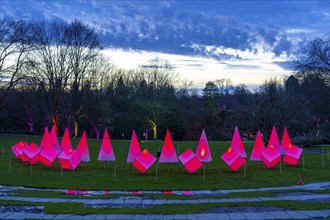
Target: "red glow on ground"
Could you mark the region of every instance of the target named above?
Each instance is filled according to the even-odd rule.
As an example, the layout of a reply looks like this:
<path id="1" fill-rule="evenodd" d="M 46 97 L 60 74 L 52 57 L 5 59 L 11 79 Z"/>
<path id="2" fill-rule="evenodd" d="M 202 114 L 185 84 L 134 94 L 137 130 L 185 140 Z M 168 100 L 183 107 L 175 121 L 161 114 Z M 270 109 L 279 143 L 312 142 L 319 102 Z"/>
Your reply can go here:
<path id="1" fill-rule="evenodd" d="M 174 193 L 171 191 L 164 191 L 163 194 L 168 195 L 170 195 Z"/>

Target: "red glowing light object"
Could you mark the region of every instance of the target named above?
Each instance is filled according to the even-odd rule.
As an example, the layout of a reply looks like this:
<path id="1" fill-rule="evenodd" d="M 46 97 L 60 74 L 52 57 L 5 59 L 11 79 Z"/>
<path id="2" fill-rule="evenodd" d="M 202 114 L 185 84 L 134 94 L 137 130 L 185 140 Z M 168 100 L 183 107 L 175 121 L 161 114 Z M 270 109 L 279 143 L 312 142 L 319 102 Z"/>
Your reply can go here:
<path id="1" fill-rule="evenodd" d="M 202 162 L 208 162 L 212 161 L 212 158 L 208 143 L 207 139 L 204 128 L 203 130 L 196 150 L 196 155 L 198 159 Z"/>
<path id="2" fill-rule="evenodd" d="M 127 163 L 130 163 L 134 161 L 136 157 L 140 155 L 141 151 L 140 146 L 138 142 L 138 140 L 134 129 L 132 135 L 132 136 L 130 144 L 129 152 L 128 153 Z"/>
<path id="3" fill-rule="evenodd" d="M 18 158 L 22 159 L 23 152 L 24 150 L 28 145 L 28 143 L 26 142 L 20 141 L 12 147 L 12 150 L 15 156 Z"/>
<path id="4" fill-rule="evenodd" d="M 237 153 L 241 155 L 242 157 L 246 157 L 246 154 L 243 143 L 242 142 L 237 126 L 236 125 L 235 129 L 231 144 L 230 146 L 231 146 L 235 149 Z"/>
<path id="5" fill-rule="evenodd" d="M 250 161 L 260 161 L 262 160 L 260 155 L 263 150 L 265 150 L 265 148 L 262 138 L 260 130 L 259 130 L 257 134 L 257 135 L 252 152 L 250 157 Z"/>
<path id="6" fill-rule="evenodd" d="M 62 139 L 61 142 L 60 148 L 61 150 L 62 151 L 68 148 L 70 148 L 68 149 L 72 148 L 72 146 L 69 135 L 69 130 L 66 128 Z"/>
<path id="7" fill-rule="evenodd" d="M 144 149 L 140 155 L 136 157 L 132 164 L 135 167 L 142 173 L 145 173 L 152 165 L 156 160 L 156 158 L 146 149 Z"/>
<path id="8" fill-rule="evenodd" d="M 286 153 L 283 159 L 283 161 L 289 164 L 294 166 L 297 165 L 298 162 L 302 153 L 303 149 L 296 146 L 290 144 L 288 148 L 286 149 Z"/>
<path id="9" fill-rule="evenodd" d="M 39 148 L 40 146 L 41 151 L 42 150 L 48 145 L 49 139 L 49 135 L 50 135 L 47 126 L 44 130 L 44 132 Z"/>
<path id="10" fill-rule="evenodd" d="M 193 173 L 201 167 L 202 167 L 202 164 L 193 151 L 190 148 L 187 150 L 178 157 L 181 162 L 188 172 L 191 174 Z"/>
<path id="11" fill-rule="evenodd" d="M 89 162 L 90 160 L 88 145 L 86 136 L 86 132 L 84 131 L 82 136 L 80 140 L 78 145 L 77 150 L 81 158 L 81 161 L 84 162 Z"/>
<path id="12" fill-rule="evenodd" d="M 51 131 L 49 135 L 48 142 L 50 146 L 54 148 L 58 151 L 60 151 L 61 150 L 58 141 L 56 134 L 56 130 L 55 126 L 53 126 Z"/>
<path id="13" fill-rule="evenodd" d="M 284 150 L 284 153 L 289 149 L 292 143 L 291 142 L 288 132 L 286 128 L 284 128 L 284 131 L 281 143 L 281 148 L 283 152 Z"/>
<path id="14" fill-rule="evenodd" d="M 27 146 L 26 147 L 23 151 L 23 156 L 25 161 L 27 158 L 27 162 L 28 161 L 32 164 L 34 164 L 38 162 L 39 160 L 39 155 L 41 150 L 33 143 Z"/>
<path id="15" fill-rule="evenodd" d="M 45 165 L 50 167 L 56 159 L 59 153 L 55 148 L 48 146 L 42 150 L 39 157 L 39 161 Z"/>
<path id="16" fill-rule="evenodd" d="M 268 144 L 268 148 L 272 145 L 277 149 L 280 154 L 280 155 L 284 155 L 285 154 L 285 150 L 281 147 L 278 136 L 276 131 L 275 126 L 273 126 L 270 138 Z"/>
<path id="17" fill-rule="evenodd" d="M 100 161 L 114 161 L 116 160 L 112 146 L 110 140 L 107 130 L 106 129 L 103 138 L 101 147 L 99 152 L 98 159 Z"/>
<path id="18" fill-rule="evenodd" d="M 221 157 L 225 162 L 233 171 L 237 171 L 246 161 L 236 150 L 236 149 L 231 146 L 228 150 L 226 150 L 224 154 Z"/>
<path id="19" fill-rule="evenodd" d="M 268 168 L 272 168 L 273 167 L 281 161 L 281 156 L 278 150 L 272 145 L 271 144 L 268 148 L 263 151 L 262 151 L 260 155 L 262 160 Z"/>
<path id="20" fill-rule="evenodd" d="M 162 149 L 161 154 L 159 159 L 159 163 L 171 163 L 178 162 L 178 160 L 175 148 L 171 138 L 169 130 L 167 130 L 165 138 Z"/>
<path id="21" fill-rule="evenodd" d="M 62 168 L 65 169 L 69 170 L 73 170 L 78 166 L 81 161 L 80 155 L 78 151 L 77 150 L 69 149 L 68 148 L 63 151 L 62 151 L 58 157 L 59 162 Z"/>

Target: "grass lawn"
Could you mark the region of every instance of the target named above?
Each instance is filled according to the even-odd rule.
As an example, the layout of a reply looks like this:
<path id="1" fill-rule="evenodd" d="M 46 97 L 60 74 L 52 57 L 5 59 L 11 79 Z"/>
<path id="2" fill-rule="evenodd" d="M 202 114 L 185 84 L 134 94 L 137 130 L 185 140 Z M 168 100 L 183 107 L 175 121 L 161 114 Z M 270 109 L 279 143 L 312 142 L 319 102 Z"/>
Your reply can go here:
<path id="1" fill-rule="evenodd" d="M 20 140 L 39 144 L 42 137 L 27 136 L 0 135 L 0 146 L 4 147 L 4 155 L 0 156 L 0 185 L 11 185 L 48 188 L 80 189 L 91 190 L 183 190 L 206 189 L 223 189 L 264 187 L 294 185 L 297 184 L 298 175 L 302 174 L 303 181 L 306 183 L 325 181 L 330 181 L 330 174 L 329 170 L 330 162 L 326 153 L 324 156 L 324 169 L 321 154 L 304 153 L 305 168 L 305 172 L 302 171 L 302 158 L 299 163 L 295 168 L 282 162 L 282 173 L 280 176 L 280 164 L 271 169 L 266 168 L 265 165 L 261 165 L 257 162 L 247 161 L 246 178 L 244 178 L 244 171 L 243 166 L 238 172 L 232 172 L 220 157 L 229 146 L 230 142 L 209 142 L 212 155 L 213 161 L 206 164 L 206 180 L 203 182 L 203 170 L 201 169 L 191 175 L 184 168 L 181 163 L 177 163 L 171 164 L 171 172 L 167 171 L 167 164 L 158 164 L 158 178 L 157 183 L 155 177 L 156 163 L 144 174 L 139 173 L 135 168 L 132 172 L 131 164 L 126 163 L 127 156 L 130 140 L 112 140 L 112 144 L 117 160 L 116 162 L 108 162 L 105 170 L 103 162 L 97 161 L 98 152 L 101 144 L 101 140 L 90 139 L 88 140 L 91 162 L 80 164 L 75 171 L 63 171 L 63 176 L 58 161 L 55 162 L 52 167 L 47 167 L 40 163 L 33 166 L 32 175 L 30 172 L 30 164 L 23 162 L 15 157 L 11 149 L 14 144 Z M 151 141 L 149 142 L 140 142 L 141 149 L 147 148 L 152 154 L 156 156 L 158 150 L 162 148 L 163 141 Z M 190 147 L 195 151 L 198 142 L 174 142 L 178 155 Z M 244 144 L 248 157 L 251 153 L 254 142 L 245 142 Z M 72 139 L 73 146 L 76 147 L 79 139 Z M 116 179 L 114 176 L 114 169 L 116 166 Z M 2 150 L 0 147 L 0 153 L 2 154 Z"/>

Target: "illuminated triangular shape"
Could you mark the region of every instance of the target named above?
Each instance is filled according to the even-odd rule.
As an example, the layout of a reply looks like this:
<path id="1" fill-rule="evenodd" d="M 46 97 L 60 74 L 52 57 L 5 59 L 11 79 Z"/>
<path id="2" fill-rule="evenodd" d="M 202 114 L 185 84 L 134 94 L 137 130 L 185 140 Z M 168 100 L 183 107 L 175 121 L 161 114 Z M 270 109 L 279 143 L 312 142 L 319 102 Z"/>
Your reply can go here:
<path id="1" fill-rule="evenodd" d="M 223 153 L 221 157 L 225 162 L 233 171 L 237 171 L 246 161 L 236 150 L 236 149 L 231 146 L 230 147 L 230 148 L 226 150 L 224 154 Z"/>
<path id="2" fill-rule="evenodd" d="M 178 159 L 174 145 L 171 138 L 169 130 L 167 130 L 165 138 L 162 149 L 159 161 L 159 163 L 171 163 L 178 162 Z"/>
<path id="3" fill-rule="evenodd" d="M 44 132 L 39 148 L 40 146 L 41 151 L 42 150 L 48 146 L 49 144 L 49 132 L 47 126 L 44 130 Z"/>
<path id="4" fill-rule="evenodd" d="M 53 126 L 51 131 L 49 135 L 49 139 L 48 142 L 50 146 L 55 148 L 58 151 L 60 151 L 60 146 L 58 142 L 58 139 L 57 139 L 55 126 Z"/>
<path id="5" fill-rule="evenodd" d="M 250 161 L 259 161 L 263 160 L 261 159 L 261 155 L 260 155 L 263 150 L 265 150 L 265 148 L 262 138 L 260 130 L 259 130 L 257 134 L 257 135 L 252 152 L 250 157 Z"/>
<path id="6" fill-rule="evenodd" d="M 86 133 L 85 130 L 80 140 L 78 145 L 77 150 L 80 156 L 81 160 L 81 161 L 85 162 L 89 162 L 90 160 L 88 145 L 86 135 Z"/>
<path id="7" fill-rule="evenodd" d="M 244 147 L 244 146 L 241 139 L 237 126 L 236 125 L 235 129 L 231 144 L 231 146 L 235 149 L 237 153 L 241 155 L 242 157 L 246 157 L 246 153 Z"/>
<path id="8" fill-rule="evenodd" d="M 203 130 L 196 150 L 196 155 L 198 159 L 202 162 L 208 162 L 212 161 L 212 158 L 208 143 L 207 139 L 204 128 Z"/>
<path id="9" fill-rule="evenodd" d="M 281 143 L 281 147 L 282 151 L 286 152 L 290 147 L 290 145 L 292 145 L 288 132 L 286 128 L 284 128 L 284 131 Z"/>
<path id="10" fill-rule="evenodd" d="M 66 149 L 71 149 L 72 147 L 69 135 L 69 133 L 68 129 L 65 129 L 65 131 L 63 137 L 61 141 L 61 146 L 60 144 L 61 151 L 65 150 Z"/>
<path id="11" fill-rule="evenodd" d="M 261 158 L 262 160 L 268 168 L 272 168 L 273 167 L 281 161 L 281 156 L 278 150 L 272 145 L 271 145 L 265 149 L 265 150 L 261 152 Z"/>
<path id="12" fill-rule="evenodd" d="M 107 131 L 106 129 L 103 138 L 101 147 L 99 152 L 98 159 L 100 161 L 115 161 L 116 159 L 114 153 L 109 136 Z"/>
<path id="13" fill-rule="evenodd" d="M 138 142 L 138 140 L 134 129 L 133 131 L 131 140 L 128 154 L 127 163 L 132 163 L 135 159 L 136 157 L 140 155 L 141 151 L 140 146 Z"/>
<path id="14" fill-rule="evenodd" d="M 285 152 L 281 147 L 278 136 L 276 131 L 275 126 L 273 126 L 270 138 L 268 144 L 267 148 L 270 148 L 268 147 L 272 146 L 282 155 L 286 154 L 285 153 Z"/>
<path id="15" fill-rule="evenodd" d="M 33 143 L 29 144 L 31 145 L 26 146 L 26 147 L 23 151 L 23 155 L 24 155 L 23 157 L 27 159 L 31 164 L 35 164 L 36 163 L 39 161 L 39 155 L 41 150 Z"/>

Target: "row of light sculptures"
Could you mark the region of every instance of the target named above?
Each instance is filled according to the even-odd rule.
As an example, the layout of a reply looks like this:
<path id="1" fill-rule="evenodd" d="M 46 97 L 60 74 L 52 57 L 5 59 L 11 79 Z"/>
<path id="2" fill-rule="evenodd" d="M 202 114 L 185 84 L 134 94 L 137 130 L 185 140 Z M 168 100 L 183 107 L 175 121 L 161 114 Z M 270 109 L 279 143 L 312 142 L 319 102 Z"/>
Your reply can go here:
<path id="1" fill-rule="evenodd" d="M 39 148 L 33 143 L 29 144 L 25 142 L 21 141 L 12 147 L 15 156 L 25 162 L 29 162 L 33 165 L 39 161 L 47 166 L 51 166 L 58 157 L 59 165 L 64 169 L 73 170 L 78 166 L 80 162 L 88 162 L 90 159 L 87 140 L 85 131 L 83 134 L 76 149 L 72 148 L 68 130 L 65 130 L 61 143 L 59 145 L 56 135 L 54 126 L 50 133 L 46 127 Z M 262 161 L 267 167 L 272 168 L 281 161 L 283 155 L 283 161 L 294 166 L 297 164 L 302 153 L 302 149 L 292 144 L 286 128 L 285 127 L 281 145 L 274 126 L 266 149 L 262 138 L 260 130 L 258 131 L 252 152 L 250 157 L 250 161 Z M 191 174 L 203 166 L 203 163 L 211 162 L 212 158 L 205 132 L 203 128 L 203 130 L 195 153 L 190 147 L 178 157 L 168 129 L 166 133 L 158 163 L 175 163 L 180 161 L 189 173 Z M 127 163 L 130 163 L 142 173 L 144 173 L 156 162 L 156 158 L 145 148 L 142 152 L 134 129 L 132 136 L 128 153 Z M 230 146 L 221 157 L 224 161 L 233 171 L 237 171 L 240 167 L 246 163 L 246 153 L 237 127 L 236 126 Z M 116 161 L 115 156 L 107 130 L 105 131 L 98 157 L 98 161 Z"/>

